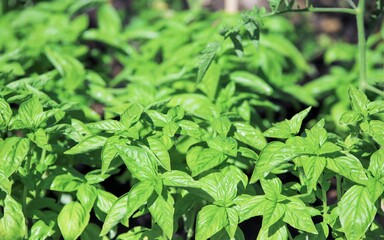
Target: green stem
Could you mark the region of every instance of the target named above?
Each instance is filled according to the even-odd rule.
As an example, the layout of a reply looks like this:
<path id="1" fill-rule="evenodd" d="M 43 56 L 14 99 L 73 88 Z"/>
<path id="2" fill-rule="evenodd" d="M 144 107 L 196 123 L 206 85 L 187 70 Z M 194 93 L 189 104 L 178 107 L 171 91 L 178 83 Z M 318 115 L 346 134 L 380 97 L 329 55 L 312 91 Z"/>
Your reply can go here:
<path id="1" fill-rule="evenodd" d="M 280 11 L 272 12 L 266 14 L 262 17 L 267 17 L 275 15 L 283 14 L 288 13 L 295 13 L 300 12 L 298 13 L 313 12 L 322 12 L 326 13 L 330 12 L 335 13 L 344 13 L 349 14 L 356 15 L 357 11 L 355 9 L 343 8 L 326 8 L 314 7 L 310 6 L 305 8 L 299 9 L 285 9 Z"/>
<path id="2" fill-rule="evenodd" d="M 367 90 L 377 94 L 383 97 L 384 97 L 384 91 L 381 90 L 375 87 L 368 84 L 365 84 L 364 88 Z"/>
<path id="3" fill-rule="evenodd" d="M 337 198 L 338 202 L 340 201 L 342 193 L 341 192 L 341 177 L 340 175 L 336 175 L 336 184 Z"/>
<path id="4" fill-rule="evenodd" d="M 358 45 L 359 55 L 358 59 L 359 69 L 359 88 L 362 92 L 366 89 L 367 83 L 367 77 L 366 56 L 366 44 L 365 31 L 364 24 L 365 4 L 365 0 L 360 0 L 358 6 L 356 10 L 356 19 L 357 23 L 358 39 Z"/>

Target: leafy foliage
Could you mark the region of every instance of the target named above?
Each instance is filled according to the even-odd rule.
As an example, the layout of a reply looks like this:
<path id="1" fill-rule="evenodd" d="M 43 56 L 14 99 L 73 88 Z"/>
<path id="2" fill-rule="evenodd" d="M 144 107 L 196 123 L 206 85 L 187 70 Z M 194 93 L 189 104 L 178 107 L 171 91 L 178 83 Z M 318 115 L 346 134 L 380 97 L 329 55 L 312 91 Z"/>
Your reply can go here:
<path id="1" fill-rule="evenodd" d="M 66 0 L 39 3 L 19 10 L 9 10 L 0 20 L 0 78 L 0 239 L 181 239 L 247 239 L 240 224 L 256 216 L 262 218 L 257 239 L 362 239 L 382 238 L 384 230 L 377 219 L 383 215 L 384 187 L 384 99 L 378 91 L 366 92 L 356 89 L 357 70 L 333 66 L 329 74 L 307 82 L 302 80 L 311 70 L 310 64 L 288 36 L 294 27 L 285 19 L 277 16 L 269 18 L 265 8 L 242 14 L 239 26 L 230 27 L 240 16 L 221 13 L 209 13 L 203 10 L 172 13 L 149 9 L 130 19 L 126 27 L 124 16 L 107 1 L 82 1 Z M 382 86 L 378 64 L 383 49 L 379 42 L 382 31 L 371 36 L 368 41 L 369 69 L 370 86 Z M 325 63 L 355 60 L 349 53 L 339 54 L 341 48 L 331 47 L 325 52 Z M 292 10 L 294 1 L 269 1 L 274 14 L 284 7 Z M 223 27 L 219 36 L 211 23 L 218 18 Z M 87 10 L 96 10 L 96 27 L 88 16 Z M 138 220 L 150 218 L 150 227 L 140 225 Z M 357 47 L 349 45 L 353 56 Z M 330 195 L 336 192 L 336 199 L 330 199 Z"/>

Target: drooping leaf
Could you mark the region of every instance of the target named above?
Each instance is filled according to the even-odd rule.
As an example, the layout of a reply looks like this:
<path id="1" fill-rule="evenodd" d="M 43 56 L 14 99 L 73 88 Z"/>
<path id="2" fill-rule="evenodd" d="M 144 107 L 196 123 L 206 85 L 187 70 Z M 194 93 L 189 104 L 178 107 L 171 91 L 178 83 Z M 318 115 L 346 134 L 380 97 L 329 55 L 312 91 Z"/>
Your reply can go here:
<path id="1" fill-rule="evenodd" d="M 196 231 L 196 239 L 207 239 L 213 235 L 218 232 L 228 224 L 228 220 L 226 214 L 226 209 L 223 207 L 219 207 L 215 205 L 207 205 L 200 210 L 197 216 Z"/>
<path id="2" fill-rule="evenodd" d="M 249 72 L 243 71 L 235 71 L 237 72 L 232 72 L 230 75 L 230 79 L 236 83 L 245 87 L 257 93 L 262 94 L 269 96 L 273 93 L 273 90 L 271 86 L 264 80 L 258 76 Z"/>
<path id="3" fill-rule="evenodd" d="M 169 239 L 171 239 L 173 235 L 174 217 L 174 201 L 172 196 L 169 192 L 164 199 L 163 195 L 158 195 L 156 199 L 151 203 L 148 204 L 148 209 L 155 222 L 159 225 L 165 234 Z"/>
<path id="4" fill-rule="evenodd" d="M 327 163 L 327 162 L 325 157 L 315 156 L 302 156 L 301 158 L 300 156 L 300 161 L 303 167 L 306 178 L 306 180 L 308 183 L 308 188 L 317 190 L 316 189 L 317 182 L 323 171 Z"/>
<path id="5" fill-rule="evenodd" d="M 365 183 L 368 179 L 365 173 L 365 170 L 361 164 L 361 162 L 355 157 L 351 155 L 347 155 L 349 156 L 343 156 L 336 158 L 327 158 L 327 163 L 326 167 L 331 170 L 357 183 L 362 184 L 364 185 Z"/>
<path id="6" fill-rule="evenodd" d="M 169 171 L 171 170 L 171 162 L 169 154 L 167 149 L 164 143 L 159 139 L 155 137 L 148 137 L 147 140 L 149 144 L 150 148 L 157 157 L 159 164 L 165 169 Z"/>
<path id="7" fill-rule="evenodd" d="M 296 156 L 296 155 L 293 149 L 285 144 L 280 142 L 271 142 L 264 148 L 260 154 L 259 158 L 254 169 L 250 182 L 253 183 L 257 181 L 261 178 L 266 177 L 272 170 L 280 165 L 289 161 Z"/>
<path id="8" fill-rule="evenodd" d="M 101 148 L 105 143 L 107 139 L 107 138 L 104 137 L 99 135 L 93 135 L 86 138 L 71 148 L 64 152 L 64 154 L 74 155 L 79 154 L 80 154 L 96 150 Z"/>
<path id="9" fill-rule="evenodd" d="M 200 147 L 194 147 L 187 152 L 186 160 L 189 168 L 190 168 L 192 172 L 192 176 L 196 176 L 219 165 L 220 164 L 224 161 L 225 161 L 226 157 L 222 152 L 214 149 L 209 148 L 205 149 Z"/>
<path id="10" fill-rule="evenodd" d="M 102 149 L 101 156 L 102 165 L 101 170 L 102 170 L 102 174 L 106 173 L 112 161 L 118 154 L 117 150 L 115 147 L 120 141 L 120 137 L 118 136 L 113 136 L 109 138 L 108 138 L 105 143 Z"/>
<path id="11" fill-rule="evenodd" d="M 79 188 L 81 183 L 82 183 L 82 180 L 79 178 L 69 174 L 62 174 L 60 175 L 54 176 L 53 180 L 50 186 L 50 189 L 55 191 L 64 192 L 70 192 L 75 191 Z"/>
<path id="12" fill-rule="evenodd" d="M 58 216 L 58 225 L 63 236 L 67 240 L 74 240 L 78 238 L 84 230 L 88 223 L 90 219 L 90 214 L 86 210 L 80 203 L 76 202 L 71 202 L 66 204 L 60 212 Z"/>
<path id="13" fill-rule="evenodd" d="M 108 213 L 104 221 L 102 229 L 100 236 L 106 235 L 112 228 L 113 227 L 117 225 L 127 214 L 127 208 L 128 194 L 130 193 L 126 193 L 116 200 L 110 208 L 108 209 Z"/>
<path id="14" fill-rule="evenodd" d="M 263 226 L 260 231 L 257 237 L 257 240 L 284 240 L 288 239 L 288 230 L 286 224 L 281 220 L 279 220 L 279 221 L 272 225 L 273 226 L 265 227 Z"/>
<path id="15" fill-rule="evenodd" d="M 22 210 L 22 206 L 17 202 L 9 195 L 7 195 L 4 200 L 4 204 L 2 216 L 0 219 L 0 239 L 7 240 L 19 240 L 24 239 L 26 228 L 24 215 Z"/>
<path id="16" fill-rule="evenodd" d="M 258 128 L 255 128 L 250 125 L 245 123 L 236 122 L 232 124 L 234 125 L 236 130 L 234 134 L 234 138 L 254 148 L 259 150 L 263 149 L 266 145 L 266 139 Z"/>
<path id="17" fill-rule="evenodd" d="M 339 213 L 339 217 L 342 227 L 343 231 L 348 239 L 358 239 L 362 238 L 370 225 L 374 219 L 376 212 L 376 207 L 372 201 L 368 191 L 366 187 L 358 185 L 354 185 L 343 196 L 338 205 L 340 209 Z"/>
<path id="18" fill-rule="evenodd" d="M 199 188 L 202 186 L 199 182 L 194 180 L 190 175 L 184 172 L 177 170 L 171 170 L 173 171 L 168 171 L 163 174 L 162 173 L 163 184 L 167 186 L 182 187 L 190 188 L 189 187 L 195 188 Z"/>
<path id="19" fill-rule="evenodd" d="M 2 98 L 0 98 L 0 129 L 5 129 L 8 127 L 10 120 L 12 116 L 12 111 L 8 103 Z"/>
<path id="20" fill-rule="evenodd" d="M 83 183 L 78 187 L 78 190 L 76 194 L 77 198 L 80 202 L 87 212 L 90 212 L 96 200 L 97 196 L 97 191 L 95 187 L 89 184 Z"/>
<path id="21" fill-rule="evenodd" d="M 29 149 L 29 140 L 25 138 L 15 137 L 10 137 L 5 140 L 0 146 L 0 172 L 7 178 L 13 174 L 22 163 L 26 157 L 28 153 Z"/>
<path id="22" fill-rule="evenodd" d="M 234 202 L 239 208 L 239 214 L 240 222 L 242 222 L 252 217 L 256 216 L 260 216 L 264 214 L 265 204 L 267 204 L 265 197 L 260 195 L 256 196 L 246 195 L 245 194 L 237 197 L 234 201 Z"/>
<path id="23" fill-rule="evenodd" d="M 283 221 L 295 228 L 301 230 L 311 233 L 315 234 L 319 234 L 318 233 L 313 222 L 311 218 L 310 213 L 305 204 L 300 199 L 296 198 L 291 198 L 289 202 L 286 205 L 286 210 L 283 219 Z"/>
<path id="24" fill-rule="evenodd" d="M 76 89 L 81 86 L 85 78 L 85 71 L 83 65 L 75 58 L 71 56 L 61 52 L 60 53 L 48 47 L 45 49 L 45 53 L 51 63 L 52 63 L 63 78 L 63 84 L 62 84 L 64 88 L 70 91 L 74 91 Z"/>
<path id="25" fill-rule="evenodd" d="M 154 156 L 147 151 L 142 148 L 134 146 L 127 146 L 118 144 L 116 147 L 119 154 L 128 168 L 132 175 L 141 181 L 151 179 L 155 179 L 157 175 L 157 162 Z"/>
<path id="26" fill-rule="evenodd" d="M 140 117 L 144 110 L 142 106 L 136 103 L 133 103 L 121 114 L 120 121 L 122 123 L 125 128 L 129 128 L 133 123 L 137 122 L 140 118 Z"/>
<path id="27" fill-rule="evenodd" d="M 369 168 L 368 169 L 375 177 L 375 178 L 379 179 L 383 177 L 384 175 L 384 148 L 381 148 L 375 152 L 371 155 Z"/>
<path id="28" fill-rule="evenodd" d="M 216 53 L 220 47 L 220 43 L 218 42 L 212 42 L 211 44 L 210 42 L 202 52 L 199 59 L 198 74 L 197 79 L 197 83 L 199 83 L 203 78 L 206 73 L 216 54 Z"/>

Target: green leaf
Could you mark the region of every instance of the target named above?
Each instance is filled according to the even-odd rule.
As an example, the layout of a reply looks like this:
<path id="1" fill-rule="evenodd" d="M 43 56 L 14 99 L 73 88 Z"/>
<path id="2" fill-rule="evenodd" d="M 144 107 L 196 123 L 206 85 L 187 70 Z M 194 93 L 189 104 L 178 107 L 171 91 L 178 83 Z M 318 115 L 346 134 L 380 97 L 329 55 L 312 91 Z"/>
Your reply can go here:
<path id="1" fill-rule="evenodd" d="M 246 22 L 245 27 L 247 30 L 248 31 L 248 35 L 251 41 L 256 48 L 257 48 L 259 44 L 260 34 L 260 30 L 258 22 L 257 23 L 255 19 L 249 17 Z"/>
<path id="2" fill-rule="evenodd" d="M 186 135 L 199 139 L 204 135 L 204 130 L 196 123 L 192 121 L 186 120 L 182 120 L 178 123 L 181 128 L 181 134 Z"/>
<path id="3" fill-rule="evenodd" d="M 74 240 L 78 238 L 84 230 L 88 223 L 90 219 L 90 214 L 86 210 L 80 203 L 76 202 L 71 202 L 66 204 L 60 212 L 58 216 L 58 225 L 63 236 L 64 240 Z"/>
<path id="4" fill-rule="evenodd" d="M 26 157 L 28 153 L 29 149 L 29 140 L 25 138 L 13 137 L 6 138 L 4 142 L 0 143 L 0 172 L 4 174 L 6 178 L 10 177 L 18 168 Z"/>
<path id="5" fill-rule="evenodd" d="M 176 95 L 172 97 L 168 104 L 169 107 L 173 107 L 180 106 L 186 111 L 186 113 L 196 116 L 203 119 L 209 120 L 212 116 L 216 116 L 220 113 L 219 112 L 216 107 L 211 101 L 211 100 L 203 95 L 199 94 L 185 93 L 187 94 L 182 94 Z"/>
<path id="6" fill-rule="evenodd" d="M 196 188 L 200 188 L 201 184 L 197 181 L 196 181 L 188 174 L 184 172 L 177 170 L 171 170 L 173 171 L 168 171 L 163 174 L 162 175 L 163 184 L 167 186 L 179 187 L 183 187 L 190 188 L 188 187 Z"/>
<path id="7" fill-rule="evenodd" d="M 299 230 L 302 230 L 310 233 L 317 234 L 319 234 L 318 233 L 313 222 L 311 218 L 310 213 L 305 204 L 300 199 L 296 198 L 290 198 L 290 202 L 286 203 L 286 210 L 283 219 L 283 221 L 289 224 L 293 227 Z"/>
<path id="8" fill-rule="evenodd" d="M 120 121 L 126 129 L 127 129 L 140 119 L 141 115 L 142 114 L 144 109 L 143 108 L 142 106 L 136 103 L 133 103 L 121 114 Z"/>
<path id="9" fill-rule="evenodd" d="M 164 198 L 162 195 L 158 195 L 158 196 L 152 203 L 148 203 L 148 209 L 155 222 L 159 225 L 165 234 L 169 239 L 172 239 L 173 233 L 174 219 L 173 221 L 174 215 L 174 201 L 171 194 L 169 192 Z"/>
<path id="10" fill-rule="evenodd" d="M 35 131 L 35 132 L 27 134 L 28 138 L 32 141 L 39 147 L 48 151 L 52 151 L 52 147 L 51 146 L 48 142 L 48 136 L 44 130 L 45 129 L 40 128 Z"/>
<path id="11" fill-rule="evenodd" d="M 99 189 L 97 189 L 97 194 L 96 205 L 99 209 L 105 213 L 108 213 L 112 206 L 117 200 L 118 198 L 112 194 L 106 191 Z"/>
<path id="12" fill-rule="evenodd" d="M 265 137 L 280 138 L 288 138 L 299 133 L 302 123 L 303 119 L 307 116 L 311 108 L 310 106 L 309 108 L 308 108 L 293 116 L 290 120 L 286 120 L 272 125 L 274 126 L 263 133 Z"/>
<path id="13" fill-rule="evenodd" d="M 259 158 L 254 169 L 250 182 L 253 183 L 257 181 L 261 178 L 265 177 L 274 169 L 284 163 L 286 163 L 296 156 L 292 148 L 283 143 L 279 142 L 271 142 L 264 148 L 260 154 Z"/>
<path id="14" fill-rule="evenodd" d="M 35 240 L 46 239 L 53 235 L 55 232 L 54 228 L 55 224 L 55 221 L 51 220 L 47 221 L 48 220 L 42 221 L 44 220 L 37 220 L 39 221 L 35 222 L 31 228 L 31 234 L 29 238 L 31 240 Z"/>
<path id="15" fill-rule="evenodd" d="M 261 131 L 257 128 L 255 128 L 250 125 L 245 123 L 235 122 L 233 124 L 236 130 L 234 134 L 234 138 L 241 142 L 242 142 L 256 149 L 260 150 L 264 148 L 266 146 L 267 142 Z"/>
<path id="16" fill-rule="evenodd" d="M 238 228 L 239 218 L 238 212 L 235 207 L 228 207 L 226 208 L 225 208 L 228 221 L 228 225 L 225 228 L 228 234 L 231 239 L 234 239 L 236 232 Z"/>
<path id="17" fill-rule="evenodd" d="M 369 168 L 368 169 L 373 175 L 377 179 L 384 177 L 384 148 L 381 148 L 375 152 L 371 155 Z"/>
<path id="18" fill-rule="evenodd" d="M 120 141 L 120 137 L 118 136 L 113 136 L 109 138 L 108 138 L 105 143 L 102 149 L 101 156 L 102 165 L 101 170 L 102 171 L 101 173 L 103 174 L 107 172 L 110 165 L 113 159 L 115 159 L 118 153 L 117 154 L 117 150 L 115 147 Z"/>
<path id="19" fill-rule="evenodd" d="M 268 228 L 279 221 L 281 219 L 282 219 L 286 210 L 286 205 L 281 203 L 277 203 L 276 201 L 272 201 L 267 199 L 266 200 L 264 207 L 263 217 L 262 224 L 262 228 Z"/>
<path id="20" fill-rule="evenodd" d="M 216 137 L 208 138 L 207 143 L 210 148 L 218 150 L 230 156 L 236 157 L 237 155 L 237 142 L 235 139 L 228 137 L 222 137 L 218 136 Z"/>
<path id="21" fill-rule="evenodd" d="M 50 62 L 51 62 L 58 71 L 63 78 L 62 86 L 66 89 L 71 92 L 83 85 L 83 82 L 85 78 L 85 71 L 83 65 L 75 58 L 69 55 L 65 54 L 61 52 L 60 53 L 48 47 L 45 49 L 45 53 Z"/>
<path id="22" fill-rule="evenodd" d="M 43 112 L 43 108 L 38 98 L 37 97 L 33 97 L 23 102 L 20 106 L 18 112 L 19 119 L 23 122 L 25 126 L 29 128 L 33 128 L 37 127 L 37 115 Z"/>
<path id="23" fill-rule="evenodd" d="M 97 196 L 97 189 L 93 186 L 89 184 L 83 183 L 78 187 L 78 190 L 76 194 L 77 198 L 80 202 L 87 212 L 90 212 L 96 200 Z"/>
<path id="24" fill-rule="evenodd" d="M 100 236 L 106 235 L 112 228 L 113 227 L 117 225 L 127 214 L 127 208 L 128 194 L 130 193 L 126 193 L 117 199 L 113 204 L 108 210 L 108 213 L 104 221 L 102 229 Z"/>
<path id="25" fill-rule="evenodd" d="M 12 115 L 12 111 L 8 103 L 2 98 L 0 98 L 0 130 L 5 129 L 7 128 L 11 119 Z"/>
<path id="26" fill-rule="evenodd" d="M 0 220 L 0 239 L 5 240 L 19 240 L 23 239 L 26 231 L 25 220 L 24 215 L 22 211 L 22 206 L 17 202 L 9 195 L 5 195 L 4 204 L 2 216 Z"/>
<path id="27" fill-rule="evenodd" d="M 372 136 L 375 141 L 382 146 L 384 146 L 384 122 L 379 120 L 371 120 L 369 123 L 369 135 Z"/>
<path id="28" fill-rule="evenodd" d="M 355 112 L 349 111 L 344 113 L 343 113 L 341 117 L 340 118 L 339 122 L 342 124 L 353 125 L 360 121 L 364 119 L 363 115 L 360 115 L 362 114 Z"/>
<path id="29" fill-rule="evenodd" d="M 212 128 L 223 137 L 227 136 L 228 132 L 229 132 L 232 125 L 231 121 L 226 117 L 224 117 L 214 118 L 211 124 Z"/>
<path id="30" fill-rule="evenodd" d="M 266 198 L 273 201 L 277 201 L 281 193 L 282 189 L 282 184 L 281 180 L 277 177 L 273 176 L 275 177 L 270 177 L 262 179 L 260 179 L 260 182 L 264 192 Z"/>
<path id="31" fill-rule="evenodd" d="M 154 190 L 154 188 L 153 183 L 145 181 L 143 181 L 133 186 L 131 190 L 128 192 L 128 196 L 126 208 L 126 218 L 128 218 L 143 205 L 146 203 L 152 194 Z"/>
<path id="32" fill-rule="evenodd" d="M 342 227 L 343 231 L 348 239 L 358 239 L 362 238 L 368 229 L 368 228 L 373 221 L 376 214 L 377 209 L 372 201 L 367 188 L 363 186 L 355 185 L 350 188 L 343 196 L 340 201 L 338 205 L 340 209 L 339 213 L 339 217 Z"/>
<path id="33" fill-rule="evenodd" d="M 244 54 L 244 50 L 241 41 L 242 43 L 242 39 L 240 34 L 238 33 L 240 32 L 233 32 L 235 33 L 231 33 L 229 36 L 234 46 L 237 56 L 241 58 Z"/>
<path id="34" fill-rule="evenodd" d="M 218 42 L 211 42 L 213 43 L 209 43 L 202 52 L 199 58 L 198 73 L 197 79 L 197 83 L 201 82 L 201 81 L 205 75 L 217 52 L 220 47 L 220 43 Z"/>
<path id="35" fill-rule="evenodd" d="M 214 235 L 214 234 L 218 232 L 228 224 L 228 218 L 227 220 L 226 209 L 223 207 L 219 207 L 215 205 L 207 205 L 202 208 L 199 212 L 197 216 L 196 231 L 196 239 L 207 239 Z"/>
<path id="36" fill-rule="evenodd" d="M 327 158 L 327 163 L 326 167 L 331 170 L 357 183 L 362 184 L 364 185 L 368 179 L 365 173 L 365 170 L 360 161 L 355 157 L 351 155 L 347 155 L 349 156 L 344 156 L 332 159 L 333 158 Z"/>
<path id="37" fill-rule="evenodd" d="M 367 106 L 370 102 L 367 97 L 364 93 L 356 89 L 355 87 L 351 86 L 350 86 L 348 94 L 351 102 L 352 108 L 355 112 L 362 114 L 363 116 L 367 116 L 368 115 L 368 111 Z"/>
<path id="38" fill-rule="evenodd" d="M 90 152 L 101 148 L 105 143 L 107 139 L 107 138 L 97 135 L 93 135 L 84 139 L 80 142 L 68 150 L 63 153 L 66 154 L 73 155 L 80 154 Z"/>
<path id="39" fill-rule="evenodd" d="M 134 146 L 117 145 L 116 147 L 120 156 L 122 158 L 128 169 L 134 177 L 142 181 L 150 179 L 155 179 L 157 175 L 157 163 L 156 157 L 151 154 L 147 151 L 142 148 Z"/>
<path id="40" fill-rule="evenodd" d="M 323 222 L 315 225 L 318 234 L 315 234 L 303 233 L 297 236 L 296 236 L 294 240 L 305 240 L 309 239 L 318 240 L 322 240 L 327 239 L 327 238 L 329 234 L 329 228 L 327 224 L 328 223 Z"/>
<path id="41" fill-rule="evenodd" d="M 215 63 L 216 62 L 212 62 L 206 73 L 202 79 L 199 85 L 198 85 L 201 90 L 210 98 L 208 99 L 214 99 L 216 95 L 217 88 L 219 83 L 221 71 L 221 67 L 220 65 Z"/>
<path id="42" fill-rule="evenodd" d="M 303 166 L 305 177 L 306 175 L 306 180 L 308 188 L 308 190 L 316 189 L 317 181 L 318 183 L 319 178 L 323 172 L 324 169 L 327 163 L 326 158 L 318 156 L 303 156 L 299 158 L 302 166 Z"/>
<path id="43" fill-rule="evenodd" d="M 98 9 L 97 16 L 98 27 L 102 33 L 107 35 L 114 36 L 119 35 L 117 34 L 121 33 L 122 27 L 120 17 L 117 11 L 112 5 L 113 4 L 104 4 Z"/>
<path id="44" fill-rule="evenodd" d="M 155 137 L 148 137 L 147 140 L 151 150 L 157 157 L 158 162 L 165 170 L 170 171 L 171 169 L 171 162 L 169 154 L 167 149 L 164 143 L 159 139 Z"/>
<path id="45" fill-rule="evenodd" d="M 239 214 L 240 222 L 242 222 L 246 220 L 255 216 L 260 216 L 264 214 L 264 210 L 266 206 L 268 203 L 266 200 L 265 196 L 261 196 L 261 195 L 256 196 L 246 195 L 245 194 L 237 197 L 234 201 L 234 202 L 239 208 Z"/>
<path id="46" fill-rule="evenodd" d="M 370 102 L 367 106 L 369 110 L 369 114 L 371 115 L 384 112 L 384 100 L 375 100 L 377 101 Z"/>
<path id="47" fill-rule="evenodd" d="M 366 185 L 366 187 L 371 197 L 372 201 L 372 202 L 376 202 L 377 199 L 383 194 L 384 190 L 384 184 L 379 180 L 375 178 L 370 178 L 372 179 L 369 179 Z"/>
<path id="48" fill-rule="evenodd" d="M 79 188 L 82 181 L 81 179 L 69 174 L 64 174 L 60 175 L 54 176 L 53 180 L 50 186 L 50 189 L 54 191 L 65 192 L 71 192 L 75 191 Z"/>
<path id="49" fill-rule="evenodd" d="M 246 71 L 235 71 L 230 74 L 230 80 L 233 81 L 238 84 L 243 86 L 247 89 L 249 89 L 257 93 L 262 94 L 269 96 L 273 93 L 273 90 L 271 86 L 267 84 L 264 80 L 256 75 Z"/>
<path id="50" fill-rule="evenodd" d="M 205 149 L 201 147 L 194 147 L 187 152 L 186 159 L 188 167 L 189 167 L 192 172 L 192 176 L 196 176 L 217 166 L 226 160 L 226 156 L 220 151 L 211 148 Z"/>
<path id="51" fill-rule="evenodd" d="M 257 237 L 257 240 L 284 240 L 288 239 L 288 230 L 285 223 L 281 220 L 269 227 L 262 227 Z"/>
<path id="52" fill-rule="evenodd" d="M 117 131 L 117 132 L 121 131 L 125 129 L 125 126 L 118 121 L 114 120 L 104 120 L 99 122 L 91 123 L 87 124 L 87 127 L 107 131 Z"/>

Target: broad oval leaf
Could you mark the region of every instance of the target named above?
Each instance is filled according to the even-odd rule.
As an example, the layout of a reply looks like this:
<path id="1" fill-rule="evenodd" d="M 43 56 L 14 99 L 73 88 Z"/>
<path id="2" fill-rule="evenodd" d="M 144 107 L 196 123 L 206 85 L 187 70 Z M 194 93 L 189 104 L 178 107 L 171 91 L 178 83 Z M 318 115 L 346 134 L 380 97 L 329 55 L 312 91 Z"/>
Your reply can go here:
<path id="1" fill-rule="evenodd" d="M 180 187 L 191 188 L 189 187 L 196 188 L 200 188 L 201 186 L 199 182 L 194 180 L 190 175 L 184 172 L 177 170 L 171 170 L 173 171 L 168 171 L 163 174 L 162 175 L 163 184 L 167 186 Z"/>
<path id="2" fill-rule="evenodd" d="M 84 230 L 88 223 L 90 218 L 90 214 L 86 210 L 80 203 L 76 202 L 71 202 L 66 204 L 61 211 L 58 216 L 58 225 L 63 236 L 65 240 L 74 240 L 78 238 Z"/>
<path id="3" fill-rule="evenodd" d="M 4 174 L 6 178 L 10 177 L 17 169 L 21 164 L 27 155 L 29 150 L 29 140 L 25 138 L 13 137 L 5 139 L 4 143 L 0 143 L 0 172 Z"/>
<path id="4" fill-rule="evenodd" d="M 261 131 L 259 129 L 255 128 L 250 125 L 245 123 L 236 122 L 232 124 L 235 126 L 236 130 L 234 134 L 234 138 L 256 149 L 260 150 L 262 149 L 266 146 L 267 142 Z"/>
<path id="5" fill-rule="evenodd" d="M 2 216 L 0 220 L 0 239 L 5 240 L 19 240 L 24 239 L 24 235 L 26 230 L 25 221 L 24 215 L 22 211 L 22 206 L 17 202 L 9 195 L 7 195 L 4 200 L 4 205 L 3 212 Z"/>
<path id="6" fill-rule="evenodd" d="M 173 96 L 172 98 L 168 104 L 170 107 L 181 106 L 182 106 L 187 113 L 194 115 L 203 119 L 207 119 L 208 120 L 213 116 L 219 115 L 219 111 L 218 111 L 216 106 L 206 97 L 204 95 L 188 93 L 189 94 L 181 94 Z"/>
<path id="7" fill-rule="evenodd" d="M 117 145 L 116 147 L 120 155 L 128 169 L 134 177 L 140 180 L 140 181 L 144 181 L 150 179 L 155 179 L 158 173 L 157 172 L 158 168 L 157 167 L 157 162 L 155 157 L 143 148 L 132 146 Z"/>
<path id="8" fill-rule="evenodd" d="M 358 239 L 362 238 L 370 225 L 373 221 L 376 214 L 376 208 L 374 204 L 371 199 L 370 195 L 366 187 L 358 185 L 354 185 L 343 196 L 338 205 L 340 209 L 339 213 L 339 217 L 342 227 L 342 228 L 348 239 Z"/>
<path id="9" fill-rule="evenodd" d="M 149 146 L 153 153 L 157 156 L 156 161 L 157 159 L 159 163 L 165 170 L 170 171 L 171 169 L 171 162 L 169 154 L 167 149 L 164 143 L 159 139 L 155 137 L 149 137 L 147 139 Z"/>
<path id="10" fill-rule="evenodd" d="M 5 129 L 7 128 L 12 116 L 12 111 L 8 103 L 2 98 L 0 98 L 0 129 Z"/>
<path id="11" fill-rule="evenodd" d="M 347 155 L 349 156 L 344 156 L 332 159 L 333 158 L 327 158 L 327 162 L 326 167 L 331 170 L 357 183 L 362 184 L 364 185 L 368 179 L 366 175 L 365 170 L 360 161 L 355 157 L 351 155 Z"/>
<path id="12" fill-rule="evenodd" d="M 149 203 L 148 204 L 148 209 L 155 222 L 159 225 L 165 234 L 169 239 L 172 239 L 173 232 L 174 226 L 174 201 L 170 193 L 168 193 L 165 199 L 162 195 L 158 195 L 158 196 L 153 202 Z"/>
<path id="13" fill-rule="evenodd" d="M 313 222 L 311 218 L 310 213 L 305 204 L 299 199 L 292 198 L 291 197 L 290 202 L 286 203 L 286 210 L 283 219 L 283 221 L 295 228 L 301 230 L 311 233 L 315 234 L 319 234 L 318 233 Z"/>
<path id="14" fill-rule="evenodd" d="M 186 160 L 189 168 L 190 168 L 192 172 L 192 176 L 196 176 L 200 174 L 217 166 L 226 160 L 226 156 L 220 151 L 213 149 L 210 148 L 206 149 L 199 147 L 194 147 L 187 152 Z"/>
<path id="15" fill-rule="evenodd" d="M 196 239 L 207 239 L 213 235 L 218 232 L 227 225 L 228 225 L 228 220 L 226 215 L 226 211 L 224 207 L 220 207 L 215 205 L 207 205 L 200 210 L 197 216 L 196 231 Z"/>
<path id="16" fill-rule="evenodd" d="M 250 182 L 253 183 L 257 181 L 261 178 L 265 177 L 274 169 L 282 164 L 287 162 L 296 156 L 292 148 L 281 142 L 271 142 L 264 148 L 260 154 L 259 158 L 254 169 Z"/>
<path id="17" fill-rule="evenodd" d="M 274 92 L 273 91 L 272 87 L 268 84 L 261 78 L 256 75 L 249 72 L 243 71 L 236 71 L 232 73 L 231 72 L 230 77 L 231 81 L 233 81 L 240 85 L 241 85 L 258 93 L 266 95 L 270 95 Z"/>
<path id="18" fill-rule="evenodd" d="M 80 154 L 96 150 L 101 148 L 105 143 L 107 139 L 107 138 L 98 135 L 94 135 L 86 138 L 74 146 L 70 149 L 64 152 L 64 154 L 74 155 L 76 154 Z"/>

